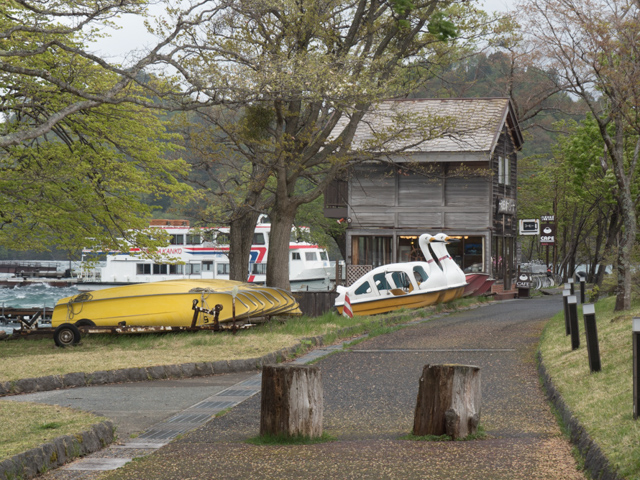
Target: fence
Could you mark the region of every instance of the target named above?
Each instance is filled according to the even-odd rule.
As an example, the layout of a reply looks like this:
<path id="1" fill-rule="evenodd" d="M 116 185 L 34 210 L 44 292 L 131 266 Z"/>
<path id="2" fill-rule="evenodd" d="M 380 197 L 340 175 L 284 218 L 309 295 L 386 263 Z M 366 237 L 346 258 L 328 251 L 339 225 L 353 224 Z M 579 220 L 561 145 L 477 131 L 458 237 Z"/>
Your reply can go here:
<path id="1" fill-rule="evenodd" d="M 301 310 L 304 315 L 315 317 L 320 316 L 329 311 L 334 307 L 335 298 L 339 295 L 334 291 L 311 291 L 307 292 L 303 291 L 293 292 L 293 296 L 298 302 Z"/>

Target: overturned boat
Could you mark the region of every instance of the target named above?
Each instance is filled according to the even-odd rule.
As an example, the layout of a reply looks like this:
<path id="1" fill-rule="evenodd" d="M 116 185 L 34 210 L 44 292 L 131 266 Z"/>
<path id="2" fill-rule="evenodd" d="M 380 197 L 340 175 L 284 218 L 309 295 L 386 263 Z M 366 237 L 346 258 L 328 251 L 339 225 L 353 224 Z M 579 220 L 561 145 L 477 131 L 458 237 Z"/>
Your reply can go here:
<path id="1" fill-rule="evenodd" d="M 426 261 L 388 264 L 375 268 L 361 277 L 349 287 L 337 287 L 339 295 L 334 303 L 339 313 L 343 314 L 346 302 L 350 306 L 350 310 L 354 316 L 369 315 L 389 312 L 402 308 L 418 308 L 448 302 L 461 297 L 467 284 L 465 275 L 448 253 L 445 245 L 452 239 L 444 234 L 433 236 L 423 233 L 418 241 Z"/>
<path id="2" fill-rule="evenodd" d="M 52 327 L 71 323 L 78 327 L 111 326 L 121 325 L 134 326 L 169 326 L 173 327 L 205 325 L 213 321 L 214 311 L 218 311 L 218 322 L 227 322 L 261 316 L 286 315 L 301 315 L 297 301 L 285 290 L 226 280 L 191 280 L 185 279 L 130 285 L 86 292 L 59 300 L 54 308 L 52 316 Z"/>

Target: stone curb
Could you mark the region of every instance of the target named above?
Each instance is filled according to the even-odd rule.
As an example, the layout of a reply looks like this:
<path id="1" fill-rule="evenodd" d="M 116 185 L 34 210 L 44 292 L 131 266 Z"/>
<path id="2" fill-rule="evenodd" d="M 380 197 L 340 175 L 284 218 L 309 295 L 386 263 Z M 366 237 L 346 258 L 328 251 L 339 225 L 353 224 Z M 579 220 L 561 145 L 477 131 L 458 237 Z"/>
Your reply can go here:
<path id="1" fill-rule="evenodd" d="M 594 442 L 581 424 L 573 415 L 560 394 L 556 389 L 543 363 L 541 352 L 537 351 L 538 367 L 538 372 L 546 392 L 548 398 L 555 408 L 560 416 L 569 433 L 571 442 L 577 447 L 584 460 L 584 466 L 592 478 L 602 480 L 623 480 L 623 477 L 618 476 L 606 457 L 602 452 L 599 446 Z"/>
<path id="2" fill-rule="evenodd" d="M 49 470 L 60 466 L 77 458 L 97 451 L 112 443 L 115 438 L 115 429 L 111 421 L 105 421 L 100 423 L 92 425 L 89 430 L 75 435 L 69 435 L 58 437 L 51 441 L 0 462 L 0 480 L 24 480 L 32 478 Z"/>

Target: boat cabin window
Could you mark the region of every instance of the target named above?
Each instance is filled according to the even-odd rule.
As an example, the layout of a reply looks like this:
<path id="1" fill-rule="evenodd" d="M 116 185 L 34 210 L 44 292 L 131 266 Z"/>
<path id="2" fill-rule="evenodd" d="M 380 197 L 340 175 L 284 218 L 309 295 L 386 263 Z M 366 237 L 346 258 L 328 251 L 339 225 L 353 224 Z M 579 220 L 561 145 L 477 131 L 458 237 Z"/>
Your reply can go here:
<path id="1" fill-rule="evenodd" d="M 218 263 L 217 266 L 217 274 L 220 275 L 229 275 L 230 271 L 228 263 Z"/>
<path id="2" fill-rule="evenodd" d="M 202 264 L 202 271 L 206 271 L 209 272 L 213 271 L 213 261 L 203 261 Z"/>
<path id="3" fill-rule="evenodd" d="M 266 275 L 267 265 L 263 263 L 253 263 L 255 264 L 251 264 L 251 273 L 255 275 Z"/>
<path id="4" fill-rule="evenodd" d="M 292 260 L 301 260 L 300 252 L 292 252 Z"/>
<path id="5" fill-rule="evenodd" d="M 201 236 L 200 234 L 187 234 L 186 239 L 186 243 L 189 245 L 199 245 L 202 243 Z"/>
<path id="6" fill-rule="evenodd" d="M 317 259 L 316 252 L 305 252 L 305 257 L 306 261 L 316 261 Z"/>
<path id="7" fill-rule="evenodd" d="M 167 274 L 168 272 L 168 265 L 166 264 L 153 264 L 153 274 Z"/>
<path id="8" fill-rule="evenodd" d="M 230 242 L 230 238 L 228 233 L 222 233 L 222 232 L 217 234 L 216 238 L 216 242 L 217 244 L 221 244 L 228 245 Z"/>
<path id="9" fill-rule="evenodd" d="M 320 253 L 319 251 L 320 259 L 324 261 L 328 261 L 328 257 L 327 252 L 323 251 L 321 251 Z"/>
<path id="10" fill-rule="evenodd" d="M 364 294 L 369 293 L 372 291 L 370 284 L 367 280 L 363 284 L 358 287 L 355 291 L 355 295 L 360 295 Z"/>
<path id="11" fill-rule="evenodd" d="M 418 283 L 420 283 L 424 282 L 428 279 L 428 275 L 422 266 L 415 266 L 413 269 L 414 275 Z"/>
<path id="12" fill-rule="evenodd" d="M 183 245 L 184 243 L 184 234 L 171 234 L 170 237 L 170 245 Z"/>
<path id="13" fill-rule="evenodd" d="M 411 285 L 410 281 L 406 273 L 402 271 L 395 271 L 391 273 L 391 277 L 397 288 L 401 288 L 406 289 Z"/>
<path id="14" fill-rule="evenodd" d="M 263 233 L 254 233 L 253 240 L 253 245 L 265 245 L 266 243 L 265 238 L 265 234 Z"/>
<path id="15" fill-rule="evenodd" d="M 184 265 L 180 264 L 170 264 L 169 267 L 169 274 L 180 274 L 180 275 L 184 273 Z"/>
<path id="16" fill-rule="evenodd" d="M 147 275 L 151 274 L 151 264 L 147 263 L 140 263 L 136 264 L 136 274 L 139 275 Z"/>
<path id="17" fill-rule="evenodd" d="M 189 274 L 199 274 L 201 271 L 201 264 L 199 263 L 192 263 L 186 265 L 186 273 Z"/>
<path id="18" fill-rule="evenodd" d="M 391 287 L 388 282 L 386 278 L 385 273 L 381 273 L 374 275 L 374 282 L 376 286 L 379 291 L 383 290 L 387 290 L 391 289 Z"/>

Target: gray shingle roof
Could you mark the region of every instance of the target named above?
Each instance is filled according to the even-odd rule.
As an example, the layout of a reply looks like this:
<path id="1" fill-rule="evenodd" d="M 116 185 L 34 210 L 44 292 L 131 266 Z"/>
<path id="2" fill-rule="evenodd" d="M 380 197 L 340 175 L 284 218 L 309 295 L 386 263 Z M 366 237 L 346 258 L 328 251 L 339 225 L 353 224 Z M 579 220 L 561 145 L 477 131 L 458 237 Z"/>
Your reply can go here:
<path id="1" fill-rule="evenodd" d="M 434 153 L 439 152 L 491 152 L 510 113 L 510 126 L 518 129 L 508 98 L 465 98 L 463 99 L 427 99 L 387 100 L 372 106 L 358 126 L 352 145 L 355 150 L 363 148 L 389 152 L 397 151 Z M 340 133 L 350 119 L 343 117 L 334 130 Z M 521 139 L 519 129 L 515 134 Z"/>

